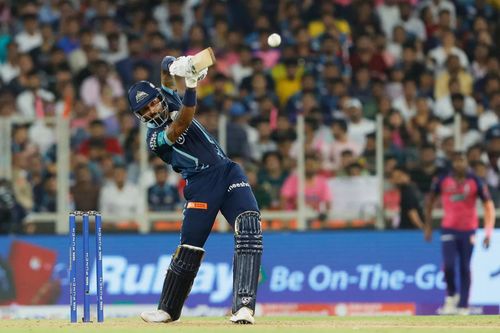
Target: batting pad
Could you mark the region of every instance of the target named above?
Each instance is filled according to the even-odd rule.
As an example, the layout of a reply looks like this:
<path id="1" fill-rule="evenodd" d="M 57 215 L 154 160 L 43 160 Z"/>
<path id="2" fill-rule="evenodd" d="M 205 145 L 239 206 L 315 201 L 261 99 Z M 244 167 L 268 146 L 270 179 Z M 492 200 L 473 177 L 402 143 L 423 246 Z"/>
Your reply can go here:
<path id="1" fill-rule="evenodd" d="M 168 313 L 174 322 L 180 317 L 183 305 L 188 296 L 204 255 L 205 251 L 201 248 L 184 244 L 177 247 L 171 262 L 164 281 L 162 293 L 158 309 L 162 309 Z"/>
<path id="2" fill-rule="evenodd" d="M 248 211 L 241 214 L 236 218 L 235 225 L 235 251 L 233 261 L 233 303 L 232 312 L 235 313 L 242 307 L 247 307 L 254 311 L 255 309 L 256 297 L 263 247 L 262 232 L 259 212 L 253 211 Z"/>

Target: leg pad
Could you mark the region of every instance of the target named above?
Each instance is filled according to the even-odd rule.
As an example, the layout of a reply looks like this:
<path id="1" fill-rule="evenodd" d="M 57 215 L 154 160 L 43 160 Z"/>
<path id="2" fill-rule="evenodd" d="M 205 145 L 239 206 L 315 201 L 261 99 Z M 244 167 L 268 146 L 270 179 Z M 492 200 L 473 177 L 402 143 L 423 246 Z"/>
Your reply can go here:
<path id="1" fill-rule="evenodd" d="M 259 212 L 253 211 L 248 211 L 241 214 L 236 218 L 235 225 L 235 249 L 233 261 L 233 303 L 232 312 L 235 313 L 242 307 L 247 307 L 254 311 L 255 307 L 257 290 L 263 247 L 262 232 Z"/>
<path id="2" fill-rule="evenodd" d="M 188 296 L 204 255 L 204 249 L 197 247 L 184 244 L 178 247 L 173 257 L 169 267 L 164 281 L 162 293 L 158 308 L 164 310 L 171 316 L 173 321 L 179 319 L 183 305 Z"/>

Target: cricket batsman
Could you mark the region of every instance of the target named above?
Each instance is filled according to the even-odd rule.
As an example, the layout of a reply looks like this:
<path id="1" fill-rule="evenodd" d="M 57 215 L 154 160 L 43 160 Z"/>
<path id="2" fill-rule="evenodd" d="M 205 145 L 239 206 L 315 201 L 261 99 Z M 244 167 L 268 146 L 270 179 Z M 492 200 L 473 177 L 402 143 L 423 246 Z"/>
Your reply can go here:
<path id="1" fill-rule="evenodd" d="M 239 165 L 229 159 L 216 141 L 194 117 L 196 106 L 196 88 L 198 81 L 206 77 L 207 69 L 197 72 L 192 65 L 190 56 L 176 58 L 166 55 L 161 64 L 161 87 L 156 87 L 148 81 L 141 81 L 132 85 L 128 92 L 128 100 L 132 111 L 148 127 L 147 142 L 150 150 L 167 163 L 187 181 L 184 193 L 186 201 L 183 212 L 184 216 L 181 231 L 181 239 L 168 268 L 157 310 L 142 312 L 141 317 L 144 321 L 154 323 L 175 321 L 179 319 L 183 305 L 189 294 L 205 252 L 203 247 L 210 233 L 216 216 L 220 210 L 233 229 L 235 242 L 233 265 L 233 293 L 231 322 L 241 324 L 253 324 L 259 273 L 263 248 L 263 243 L 259 208 L 246 176 Z M 176 90 L 175 77 L 184 77 L 186 88 L 182 100 Z"/>
<path id="2" fill-rule="evenodd" d="M 469 314 L 468 302 L 471 283 L 471 275 L 470 266 L 473 249 L 475 242 L 475 232 L 478 227 L 478 220 L 476 206 L 477 197 L 482 200 L 484 207 L 484 223 L 486 235 L 482 243 L 485 248 L 489 247 L 495 219 L 495 209 L 487 187 L 478 177 L 468 171 L 468 164 L 464 153 L 458 151 L 453 154 L 451 172 L 435 180 L 432 185 L 430 197 L 425 210 L 426 221 L 424 231 L 426 240 L 430 241 L 432 237 L 432 209 L 438 195 L 440 195 L 444 211 L 444 215 L 441 226 L 441 237 L 442 253 L 444 264 L 444 275 L 447 286 L 447 293 L 443 307 L 439 310 L 440 314 L 458 314 L 465 315 Z M 459 262 L 460 288 L 456 286 L 455 272 L 457 257 Z"/>

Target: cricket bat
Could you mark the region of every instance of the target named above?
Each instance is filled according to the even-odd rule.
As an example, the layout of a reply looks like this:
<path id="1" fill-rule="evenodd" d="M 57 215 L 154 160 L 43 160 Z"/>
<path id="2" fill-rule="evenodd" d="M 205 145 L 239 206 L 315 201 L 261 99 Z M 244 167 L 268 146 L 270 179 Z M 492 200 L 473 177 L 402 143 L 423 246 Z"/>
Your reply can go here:
<path id="1" fill-rule="evenodd" d="M 208 47 L 203 50 L 192 56 L 192 65 L 195 72 L 199 73 L 200 71 L 213 65 L 216 63 L 216 59 L 213 51 L 211 47 Z"/>

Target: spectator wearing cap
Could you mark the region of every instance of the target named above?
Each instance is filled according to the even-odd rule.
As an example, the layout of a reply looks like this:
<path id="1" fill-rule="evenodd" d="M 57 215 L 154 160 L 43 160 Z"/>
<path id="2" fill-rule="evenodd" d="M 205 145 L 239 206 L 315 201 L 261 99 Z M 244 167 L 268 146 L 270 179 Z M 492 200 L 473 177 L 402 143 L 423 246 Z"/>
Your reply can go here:
<path id="1" fill-rule="evenodd" d="M 354 98 L 350 98 L 344 105 L 344 109 L 349 122 L 348 136 L 350 141 L 351 140 L 357 144 L 358 144 L 362 151 L 365 145 L 366 135 L 375 131 L 376 127 L 374 121 L 363 117 L 362 103 L 358 99 Z"/>
<path id="2" fill-rule="evenodd" d="M 27 53 L 35 48 L 39 47 L 42 43 L 42 36 L 40 31 L 36 14 L 28 13 L 23 15 L 23 30 L 15 36 L 15 41 L 19 47 L 19 51 L 23 53 Z"/>
<path id="3" fill-rule="evenodd" d="M 148 198 L 149 210 L 154 211 L 175 211 L 181 208 L 181 202 L 180 198 L 179 193 L 176 187 L 172 185 L 167 182 L 168 175 L 167 166 L 165 165 L 158 165 L 154 167 L 155 180 L 155 184 L 148 188 Z"/>
<path id="4" fill-rule="evenodd" d="M 112 180 L 104 185 L 100 193 L 99 204 L 99 209 L 103 216 L 113 216 L 119 220 L 115 222 L 131 222 L 129 221 L 141 215 L 144 211 L 141 200 L 138 200 L 141 196 L 139 188 L 134 184 L 127 181 L 127 174 L 126 165 L 117 162 L 113 167 L 113 173 Z"/>
<path id="5" fill-rule="evenodd" d="M 473 80 L 471 75 L 467 72 L 461 66 L 458 56 L 454 55 L 450 55 L 447 59 L 446 64 L 446 71 L 444 71 L 437 77 L 435 85 L 435 98 L 438 99 L 445 96 L 449 93 L 448 84 L 451 79 L 455 79 L 459 82 L 460 88 L 460 92 L 466 95 L 470 96 L 472 92 L 472 88 Z"/>

